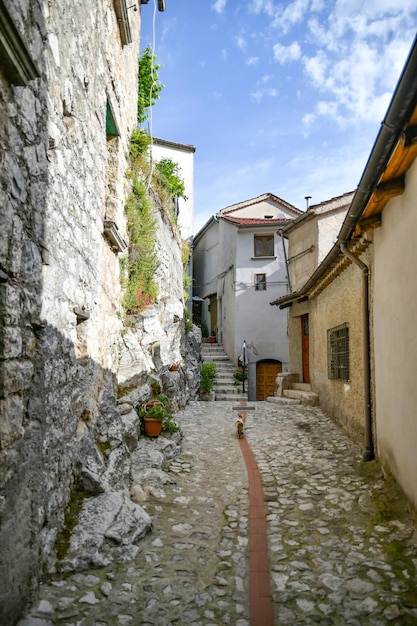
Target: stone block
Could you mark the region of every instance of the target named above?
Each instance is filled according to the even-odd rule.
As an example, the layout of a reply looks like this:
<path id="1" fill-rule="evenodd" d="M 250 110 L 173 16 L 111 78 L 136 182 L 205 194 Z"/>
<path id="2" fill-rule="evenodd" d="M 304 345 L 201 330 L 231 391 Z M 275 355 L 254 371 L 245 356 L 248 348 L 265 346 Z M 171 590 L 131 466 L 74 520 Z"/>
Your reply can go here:
<path id="1" fill-rule="evenodd" d="M 0 394 L 6 396 L 10 394 L 17 393 L 29 389 L 32 380 L 34 368 L 33 364 L 30 360 L 15 359 L 0 363 Z"/>

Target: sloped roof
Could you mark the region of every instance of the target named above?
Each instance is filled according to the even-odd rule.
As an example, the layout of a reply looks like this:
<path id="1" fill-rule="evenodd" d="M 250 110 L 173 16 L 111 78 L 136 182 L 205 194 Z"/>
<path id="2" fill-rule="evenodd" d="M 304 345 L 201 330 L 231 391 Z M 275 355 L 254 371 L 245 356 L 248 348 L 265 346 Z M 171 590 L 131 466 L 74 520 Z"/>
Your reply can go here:
<path id="1" fill-rule="evenodd" d="M 265 201 L 271 201 L 299 214 L 304 213 L 294 206 L 277 196 L 273 194 L 268 192 L 261 195 L 257 197 L 240 202 L 226 207 L 220 210 L 218 214 L 224 215 L 228 214 L 246 207 Z"/>
<path id="2" fill-rule="evenodd" d="M 271 226 L 276 227 L 285 225 L 293 221 L 289 218 L 244 218 L 229 216 L 220 216 L 220 218 L 227 222 L 235 224 L 239 226 L 245 226 L 249 227 L 256 226 Z"/>
<path id="3" fill-rule="evenodd" d="M 196 150 L 195 146 L 190 144 L 186 144 L 175 142 L 161 138 L 153 137 L 152 141 L 154 145 L 169 147 L 170 148 L 184 151 L 194 153 Z"/>
<path id="4" fill-rule="evenodd" d="M 368 245 L 366 238 L 359 238 L 365 233 L 380 225 L 382 212 L 389 200 L 404 192 L 404 178 L 407 171 L 417 156 L 417 37 L 416 37 L 407 60 L 361 178 L 334 246 L 302 288 L 297 291 L 282 297 L 270 303 L 284 308 L 297 301 L 301 301 L 320 292 L 343 270 L 343 264 L 349 262 L 342 256 L 341 247 L 350 243 L 357 248 Z"/>
<path id="5" fill-rule="evenodd" d="M 355 192 L 351 191 L 314 205 L 310 206 L 307 211 L 293 220 L 291 220 L 287 226 L 283 228 L 283 232 L 284 236 L 296 229 L 301 224 L 303 224 L 317 216 L 326 215 L 344 208 L 346 209 L 351 203 Z"/>

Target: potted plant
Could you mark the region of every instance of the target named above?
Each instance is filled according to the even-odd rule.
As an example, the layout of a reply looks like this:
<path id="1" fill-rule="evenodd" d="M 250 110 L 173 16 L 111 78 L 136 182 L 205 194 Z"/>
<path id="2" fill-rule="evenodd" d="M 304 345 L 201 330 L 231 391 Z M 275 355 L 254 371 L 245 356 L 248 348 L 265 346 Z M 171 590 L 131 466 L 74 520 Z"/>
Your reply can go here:
<path id="1" fill-rule="evenodd" d="M 209 339 L 209 343 L 216 343 L 217 339 L 217 329 L 215 328 L 213 329 L 212 329 L 211 333 L 208 339 Z"/>
<path id="2" fill-rule="evenodd" d="M 143 405 L 142 406 L 139 412 L 142 430 L 148 436 L 153 437 L 157 437 L 163 432 L 167 432 L 171 433 L 180 431 L 178 424 L 174 421 L 173 417 L 168 408 L 169 401 L 166 395 L 160 395 L 156 398 L 151 400 Z"/>
<path id="3" fill-rule="evenodd" d="M 143 417 L 143 422 L 144 430 L 146 435 L 151 437 L 155 437 L 159 436 L 162 430 L 163 422 L 166 412 L 166 410 L 162 404 L 163 403 L 154 404 L 145 410 Z"/>
<path id="4" fill-rule="evenodd" d="M 201 328 L 202 336 L 203 338 L 207 338 L 209 335 L 207 324 L 203 321 L 201 323 Z"/>

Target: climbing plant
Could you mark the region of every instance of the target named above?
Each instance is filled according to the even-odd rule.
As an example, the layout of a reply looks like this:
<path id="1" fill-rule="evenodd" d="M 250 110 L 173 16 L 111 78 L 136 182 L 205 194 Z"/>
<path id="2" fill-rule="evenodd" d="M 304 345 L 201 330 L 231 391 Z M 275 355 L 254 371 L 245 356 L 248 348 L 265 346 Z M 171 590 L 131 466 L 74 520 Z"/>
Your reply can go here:
<path id="1" fill-rule="evenodd" d="M 152 51 L 151 46 L 147 46 L 141 53 L 139 58 L 138 81 L 138 107 L 137 112 L 139 125 L 144 122 L 149 118 L 149 108 L 154 105 L 159 98 L 164 86 L 159 80 L 158 71 L 162 66 L 156 63 L 156 58 Z"/>
<path id="2" fill-rule="evenodd" d="M 143 179 L 141 158 L 144 147 L 143 133 L 138 129 L 133 132 L 130 147 L 130 166 L 128 174 L 131 184 L 131 188 L 126 202 L 125 209 L 129 239 L 128 255 L 122 259 L 122 278 L 124 290 L 123 306 L 126 312 L 131 313 L 139 312 L 148 306 L 158 297 L 158 287 L 153 277 L 159 265 L 156 247 L 156 223 L 152 214 L 152 205 Z"/>
<path id="3" fill-rule="evenodd" d="M 156 169 L 160 180 L 165 187 L 167 192 L 174 198 L 182 198 L 186 201 L 188 199 L 185 193 L 185 185 L 184 180 L 179 176 L 180 169 L 179 165 L 170 158 L 161 158 L 156 164 Z"/>

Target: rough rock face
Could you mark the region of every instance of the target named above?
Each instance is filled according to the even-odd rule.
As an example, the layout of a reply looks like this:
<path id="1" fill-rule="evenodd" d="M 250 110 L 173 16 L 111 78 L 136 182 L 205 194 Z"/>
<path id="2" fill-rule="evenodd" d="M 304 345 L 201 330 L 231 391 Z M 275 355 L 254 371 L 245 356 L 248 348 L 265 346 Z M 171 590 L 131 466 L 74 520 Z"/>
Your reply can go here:
<path id="1" fill-rule="evenodd" d="M 164 498 L 163 486 L 173 480 L 163 469 L 166 461 L 180 454 L 180 435 L 162 436 L 155 440 L 141 437 L 138 416 L 134 410 L 120 414 L 129 418 L 114 422 L 110 446 L 103 455 L 86 429 L 81 435 L 78 464 L 78 485 L 85 495 L 81 509 L 77 516 L 77 522 L 70 535 L 68 549 L 59 562 L 52 560 L 50 565 L 51 571 L 80 571 L 91 568 L 103 567 L 113 562 L 128 562 L 134 559 L 138 551 L 137 542 L 152 528 L 152 520 L 139 504 L 151 496 Z M 118 409 L 125 412 L 128 405 L 122 404 Z"/>
<path id="2" fill-rule="evenodd" d="M 114 0 L 98 0 L 94 3 L 33 0 L 0 0 L 2 16 L 16 35 L 0 67 L 0 221 L 2 228 L 0 239 L 0 623 L 13 624 L 30 600 L 42 571 L 56 568 L 55 543 L 74 490 L 80 485 L 96 499 L 115 505 L 115 511 L 124 506 L 131 516 L 140 513 L 127 499 L 131 471 L 129 456 L 140 438 L 133 410 L 137 403 L 151 394 L 149 383 L 155 376 L 169 392 L 172 404 L 182 405 L 193 395 L 195 374 L 184 374 L 190 360 L 183 322 L 182 271 L 178 240 L 168 224 L 160 223 L 161 268 L 158 279 L 166 286 L 155 309 L 143 315 L 137 326 L 123 337 L 119 250 L 106 234 L 105 222 L 112 221 L 121 242 L 126 239 L 125 199 L 128 144 L 136 122 L 137 70 L 139 43 L 140 11 L 128 11 L 132 43 L 124 42 Z M 136 394 L 135 401 L 117 403 L 119 355 L 121 360 L 120 381 L 128 385 L 122 395 Z M 180 363 L 179 373 L 168 371 L 173 361 Z M 141 360 L 135 354 L 139 337 Z"/>
<path id="3" fill-rule="evenodd" d="M 180 242 L 176 231 L 162 219 L 160 211 L 156 210 L 154 216 L 158 226 L 157 235 L 157 250 L 160 264 L 155 277 L 159 287 L 159 296 L 157 302 L 138 314 L 130 316 L 122 334 L 120 349 L 120 360 L 117 377 L 119 388 L 119 395 L 125 396 L 133 405 L 138 404 L 149 397 L 151 390 L 148 384 L 155 380 L 160 384 L 161 392 L 169 397 L 173 411 L 183 407 L 191 399 L 195 399 L 198 393 L 201 344 L 201 331 L 196 327 L 186 333 L 184 319 L 183 284 L 183 271 Z M 178 371 L 170 371 L 173 364 L 178 366 Z"/>

